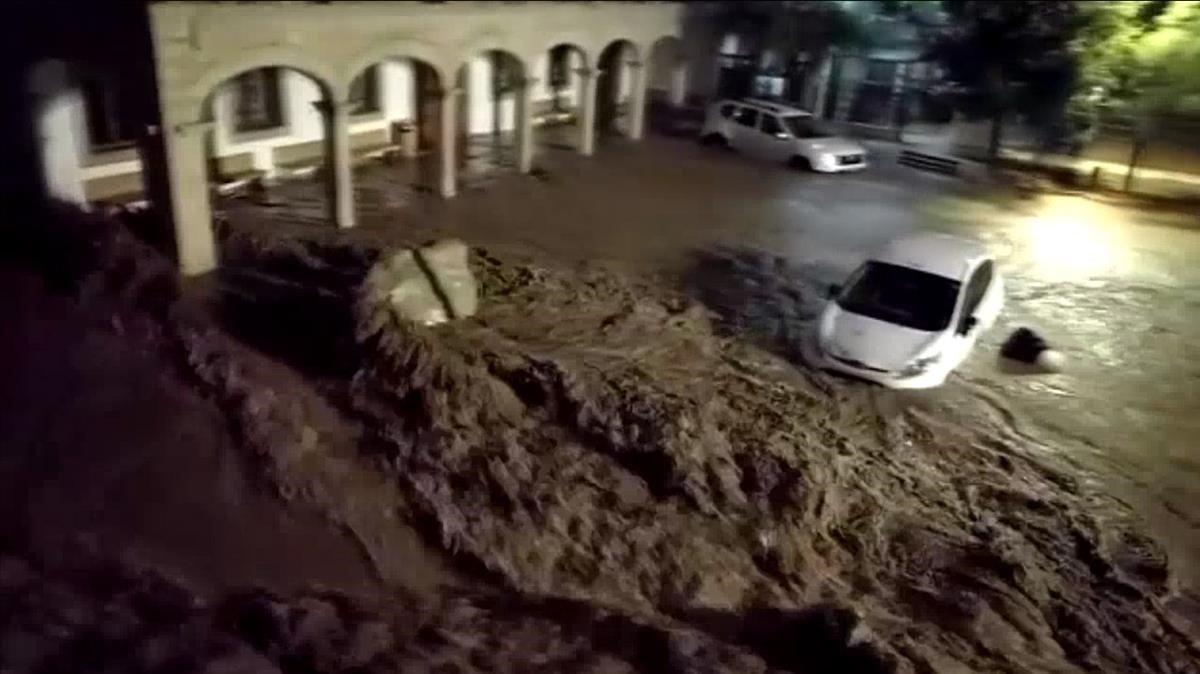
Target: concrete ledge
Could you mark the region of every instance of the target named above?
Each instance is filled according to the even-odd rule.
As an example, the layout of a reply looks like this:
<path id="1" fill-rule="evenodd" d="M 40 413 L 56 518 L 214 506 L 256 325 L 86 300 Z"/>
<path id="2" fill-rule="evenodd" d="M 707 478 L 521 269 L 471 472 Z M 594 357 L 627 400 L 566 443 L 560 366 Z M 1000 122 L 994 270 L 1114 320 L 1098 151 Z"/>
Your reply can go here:
<path id="1" fill-rule="evenodd" d="M 144 187 L 141 172 L 134 172 L 97 178 L 85 181 L 84 186 L 85 197 L 89 200 L 120 200 L 125 197 L 140 197 L 144 192 Z"/>
<path id="2" fill-rule="evenodd" d="M 254 159 L 253 153 L 248 152 L 232 155 L 220 156 L 212 158 L 217 173 L 221 176 L 233 176 L 246 172 L 255 170 Z"/>

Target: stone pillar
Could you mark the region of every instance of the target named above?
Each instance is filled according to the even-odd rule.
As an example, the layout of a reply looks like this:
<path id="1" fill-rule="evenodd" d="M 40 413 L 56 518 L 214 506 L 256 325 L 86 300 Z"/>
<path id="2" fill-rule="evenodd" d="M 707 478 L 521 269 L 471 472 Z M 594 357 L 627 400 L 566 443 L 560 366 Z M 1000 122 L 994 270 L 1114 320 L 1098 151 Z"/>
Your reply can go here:
<path id="1" fill-rule="evenodd" d="M 440 112 L 440 140 L 439 144 L 440 166 L 440 179 L 439 192 L 443 198 L 450 198 L 456 195 L 456 183 L 457 117 L 458 97 L 461 92 L 458 88 L 453 88 L 442 91 L 439 108 Z"/>
<path id="2" fill-rule="evenodd" d="M 580 90 L 578 108 L 580 112 L 577 120 L 579 136 L 578 141 L 578 151 L 585 156 L 590 156 L 594 153 L 595 137 L 597 93 L 597 71 L 586 68 L 580 68 L 575 71 L 579 76 L 579 84 Z"/>
<path id="3" fill-rule="evenodd" d="M 629 103 L 628 137 L 634 140 L 639 140 L 643 137 L 645 117 L 647 80 L 643 62 L 629 62 L 630 72 L 632 79 Z"/>
<path id="4" fill-rule="evenodd" d="M 688 75 L 687 62 L 683 60 L 679 60 L 674 64 L 673 69 L 670 74 L 669 103 L 672 107 L 681 108 L 686 104 Z"/>
<path id="5" fill-rule="evenodd" d="M 331 182 L 329 191 L 331 200 L 330 207 L 332 219 L 340 229 L 355 227 L 355 211 L 349 126 L 350 103 L 335 100 L 326 106 L 327 123 L 326 125 L 329 150 L 327 154 L 328 174 Z"/>
<path id="6" fill-rule="evenodd" d="M 202 274 L 217 268 L 217 252 L 214 239 L 210 206 L 205 137 L 212 125 L 203 121 L 174 125 L 165 129 L 164 140 L 170 196 L 171 216 L 174 229 L 177 261 L 182 273 L 189 276 Z"/>
<path id="7" fill-rule="evenodd" d="M 515 114 L 517 159 L 519 173 L 529 173 L 532 168 L 534 150 L 533 135 L 533 106 L 532 95 L 537 78 L 525 78 L 516 94 Z"/>

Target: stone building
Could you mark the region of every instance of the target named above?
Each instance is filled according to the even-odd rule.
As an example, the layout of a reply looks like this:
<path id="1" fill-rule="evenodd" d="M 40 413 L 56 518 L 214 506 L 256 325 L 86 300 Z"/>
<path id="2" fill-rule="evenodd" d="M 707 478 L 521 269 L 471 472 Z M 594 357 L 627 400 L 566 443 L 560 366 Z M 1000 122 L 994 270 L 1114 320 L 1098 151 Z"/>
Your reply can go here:
<path id="1" fill-rule="evenodd" d="M 776 98 L 863 133 L 895 131 L 910 119 L 934 113 L 927 91 L 938 75 L 936 67 L 924 57 L 925 46 L 943 18 L 935 4 L 915 6 L 902 14 L 889 14 L 883 2 L 862 0 L 850 2 L 810 3 L 746 3 L 712 2 L 688 3 L 683 15 L 683 38 L 689 64 L 689 94 L 702 98 Z M 838 38 L 834 24 L 854 25 L 855 39 Z"/>
<path id="2" fill-rule="evenodd" d="M 596 150 L 596 132 L 614 131 L 636 140 L 643 135 L 647 97 L 683 103 L 687 82 L 678 38 L 680 6 L 676 3 L 396 2 L 153 2 L 103 11 L 50 0 L 26 7 L 29 51 L 5 67 L 20 68 L 28 104 L 15 121 L 32 132 L 17 151 L 38 174 L 27 184 L 52 198 L 86 205 L 99 200 L 148 199 L 171 221 L 179 266 L 187 274 L 204 273 L 218 265 L 210 202 L 211 192 L 246 181 L 279 179 L 315 172 L 328 183 L 331 226 L 353 227 L 355 218 L 352 165 L 387 153 L 422 168 L 429 190 L 446 198 L 456 195 L 462 159 L 478 141 L 504 147 L 515 171 L 529 172 L 534 165 L 539 132 L 588 156 Z M 8 176 L 10 190 L 25 184 Z"/>

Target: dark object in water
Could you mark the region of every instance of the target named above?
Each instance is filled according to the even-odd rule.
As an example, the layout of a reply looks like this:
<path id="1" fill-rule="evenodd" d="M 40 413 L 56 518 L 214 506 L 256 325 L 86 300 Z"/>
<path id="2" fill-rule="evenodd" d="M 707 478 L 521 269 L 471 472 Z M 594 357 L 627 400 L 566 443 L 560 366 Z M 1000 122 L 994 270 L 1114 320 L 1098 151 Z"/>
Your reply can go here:
<path id="1" fill-rule="evenodd" d="M 1057 351 L 1050 348 L 1045 340 L 1035 332 L 1028 328 L 1022 327 L 1013 332 L 1001 347 L 1000 353 L 1002 357 L 1012 360 L 1038 366 L 1047 371 L 1057 371 L 1061 369 L 1063 364 L 1063 356 Z"/>
<path id="2" fill-rule="evenodd" d="M 1049 347 L 1042 337 L 1028 328 L 1022 327 L 1013 332 L 1001 348 L 1001 355 L 1006 358 L 1028 363 L 1034 363 L 1040 353 Z"/>

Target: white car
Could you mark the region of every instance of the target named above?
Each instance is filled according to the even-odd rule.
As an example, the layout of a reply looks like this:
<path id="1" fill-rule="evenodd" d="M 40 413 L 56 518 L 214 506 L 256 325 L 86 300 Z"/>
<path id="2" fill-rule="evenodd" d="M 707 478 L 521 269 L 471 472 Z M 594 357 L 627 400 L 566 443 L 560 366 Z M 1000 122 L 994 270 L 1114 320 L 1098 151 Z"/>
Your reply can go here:
<path id="1" fill-rule="evenodd" d="M 939 386 L 968 355 L 980 334 L 994 324 L 1003 306 L 1003 281 L 983 244 L 945 234 L 923 233 L 896 239 L 856 270 L 843 285 L 830 287 L 830 299 L 818 320 L 815 331 L 804 343 L 804 355 L 811 364 L 896 388 L 926 388 Z"/>
<path id="2" fill-rule="evenodd" d="M 749 155 L 799 166 L 821 172 L 840 172 L 863 170 L 867 165 L 867 152 L 859 143 L 825 132 L 810 113 L 800 109 L 768 102 L 751 99 L 742 101 L 722 100 L 709 106 L 700 138 L 704 143 L 723 144 Z"/>

